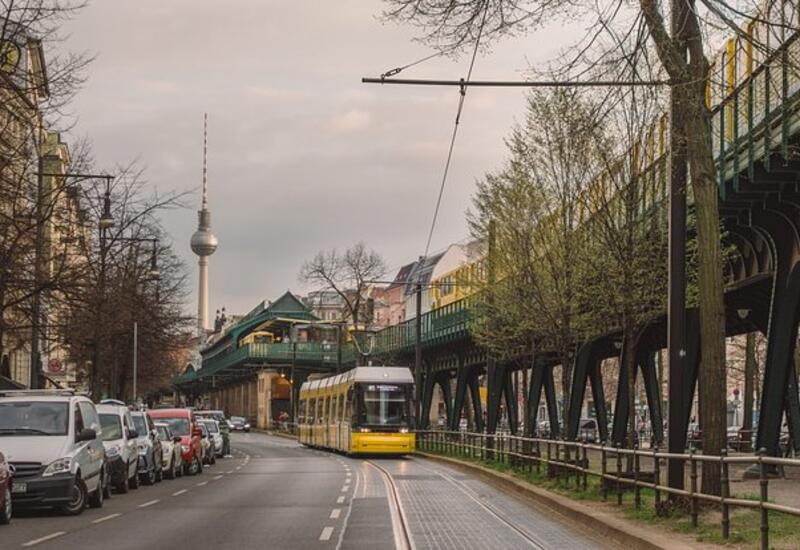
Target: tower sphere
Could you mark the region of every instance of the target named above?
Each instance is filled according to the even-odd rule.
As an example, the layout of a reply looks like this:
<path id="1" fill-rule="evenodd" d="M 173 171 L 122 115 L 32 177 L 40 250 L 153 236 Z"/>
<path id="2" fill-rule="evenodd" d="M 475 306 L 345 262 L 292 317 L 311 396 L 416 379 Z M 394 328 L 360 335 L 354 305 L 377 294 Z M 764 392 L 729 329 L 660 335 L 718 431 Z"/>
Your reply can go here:
<path id="1" fill-rule="evenodd" d="M 192 235 L 190 243 L 192 251 L 199 256 L 204 257 L 212 255 L 216 250 L 218 246 L 218 240 L 209 230 L 203 229 L 199 229 Z"/>

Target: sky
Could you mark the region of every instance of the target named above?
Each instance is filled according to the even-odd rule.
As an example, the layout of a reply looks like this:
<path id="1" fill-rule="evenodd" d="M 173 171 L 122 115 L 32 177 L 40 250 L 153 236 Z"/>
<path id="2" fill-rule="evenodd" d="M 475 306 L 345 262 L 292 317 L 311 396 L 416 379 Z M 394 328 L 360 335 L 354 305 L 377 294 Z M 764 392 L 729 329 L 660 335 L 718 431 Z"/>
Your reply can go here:
<path id="1" fill-rule="evenodd" d="M 391 272 L 423 253 L 441 178 L 458 99 L 457 88 L 366 85 L 359 80 L 426 56 L 432 49 L 413 40 L 420 30 L 380 19 L 383 3 L 378 0 L 93 0 L 66 28 L 69 37 L 62 47 L 96 56 L 88 72 L 89 80 L 72 105 L 78 121 L 71 133 L 91 139 L 98 168 L 110 168 L 136 159 L 146 168 L 145 177 L 157 192 L 191 192 L 187 208 L 163 213 L 163 224 L 190 270 L 192 290 L 188 313 L 196 307 L 197 259 L 189 249 L 189 238 L 196 229 L 202 170 L 203 112 L 209 115 L 209 188 L 212 229 L 221 244 L 210 260 L 210 315 L 224 305 L 228 312 L 245 313 L 261 300 L 275 298 L 288 289 L 301 293 L 310 290 L 298 281 L 300 266 L 320 250 L 343 249 L 361 240 L 382 254 Z M 524 92 L 506 89 L 470 89 L 431 250 L 468 238 L 465 216 L 477 178 L 501 166 L 505 155 L 504 137 L 524 109 Z M 520 79 L 529 64 L 553 57 L 559 29 L 505 40 L 477 57 L 474 79 Z M 469 59 L 464 55 L 458 59 L 438 58 L 403 72 L 404 77 L 457 79 L 464 76 Z"/>

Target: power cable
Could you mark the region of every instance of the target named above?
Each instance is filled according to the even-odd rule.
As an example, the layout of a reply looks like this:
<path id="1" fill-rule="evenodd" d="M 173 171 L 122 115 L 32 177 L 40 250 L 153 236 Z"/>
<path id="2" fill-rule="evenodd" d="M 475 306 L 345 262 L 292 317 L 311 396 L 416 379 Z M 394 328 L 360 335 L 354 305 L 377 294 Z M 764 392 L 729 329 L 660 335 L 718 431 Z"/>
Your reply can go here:
<path id="1" fill-rule="evenodd" d="M 461 79 L 460 94 L 454 126 L 450 141 L 445 165 L 432 221 L 426 244 L 425 251 L 423 258 L 427 258 L 437 220 L 443 194 L 447 179 L 452 158 L 453 152 L 466 95 L 466 91 L 465 80 L 470 82 L 479 47 L 481 38 L 488 12 L 488 3 L 487 1 L 476 39 L 475 44 L 466 79 Z"/>

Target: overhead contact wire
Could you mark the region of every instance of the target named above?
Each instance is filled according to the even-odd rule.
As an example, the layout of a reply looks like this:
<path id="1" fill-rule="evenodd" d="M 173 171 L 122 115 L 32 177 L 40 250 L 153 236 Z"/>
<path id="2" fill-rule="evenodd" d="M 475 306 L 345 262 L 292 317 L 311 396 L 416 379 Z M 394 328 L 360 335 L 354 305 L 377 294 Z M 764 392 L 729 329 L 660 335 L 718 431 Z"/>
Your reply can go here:
<path id="1" fill-rule="evenodd" d="M 448 175 L 458 131 L 466 95 L 466 84 L 464 79 L 461 79 L 462 84 L 459 91 L 460 95 L 453 130 L 451 137 L 442 178 L 431 225 L 427 240 L 423 258 L 427 257 L 435 228 Z M 467 84 L 471 80 L 471 76 L 473 71 L 478 51 L 481 38 L 488 12 L 489 5 L 487 0 L 484 10 L 480 26 L 478 32 L 466 79 Z"/>

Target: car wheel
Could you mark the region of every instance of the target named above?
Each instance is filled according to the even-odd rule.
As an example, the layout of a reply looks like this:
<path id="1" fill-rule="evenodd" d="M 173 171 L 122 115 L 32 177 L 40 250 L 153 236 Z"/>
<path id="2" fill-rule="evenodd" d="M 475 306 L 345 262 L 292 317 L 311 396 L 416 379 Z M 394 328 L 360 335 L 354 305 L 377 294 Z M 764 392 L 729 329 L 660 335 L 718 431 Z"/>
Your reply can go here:
<path id="1" fill-rule="evenodd" d="M 146 485 L 155 485 L 156 479 L 155 464 L 148 472 L 141 476 L 141 481 Z"/>
<path id="2" fill-rule="evenodd" d="M 12 502 L 11 493 L 8 485 L 5 489 L 4 502 L 4 506 L 0 510 L 0 524 L 9 524 L 11 520 L 12 514 Z"/>
<path id="3" fill-rule="evenodd" d="M 216 456 L 215 452 L 212 452 L 210 462 L 211 466 L 212 465 L 216 464 Z"/>
<path id="4" fill-rule="evenodd" d="M 134 473 L 134 474 L 130 479 L 129 484 L 130 488 L 135 490 L 139 488 L 140 486 L 140 482 L 138 473 Z"/>
<path id="5" fill-rule="evenodd" d="M 129 479 L 126 474 L 124 477 L 123 481 L 118 484 L 116 488 L 117 492 L 121 494 L 126 494 L 128 493 L 130 488 Z"/>
<path id="6" fill-rule="evenodd" d="M 60 511 L 65 515 L 74 516 L 81 514 L 86 506 L 88 495 L 86 486 L 82 479 L 78 477 L 74 482 L 70 501 L 66 504 L 60 507 Z"/>
<path id="7" fill-rule="evenodd" d="M 105 488 L 103 487 L 103 483 L 104 473 L 101 473 L 101 477 L 96 490 L 89 496 L 88 503 L 91 508 L 102 508 L 104 503 L 105 493 Z"/>

